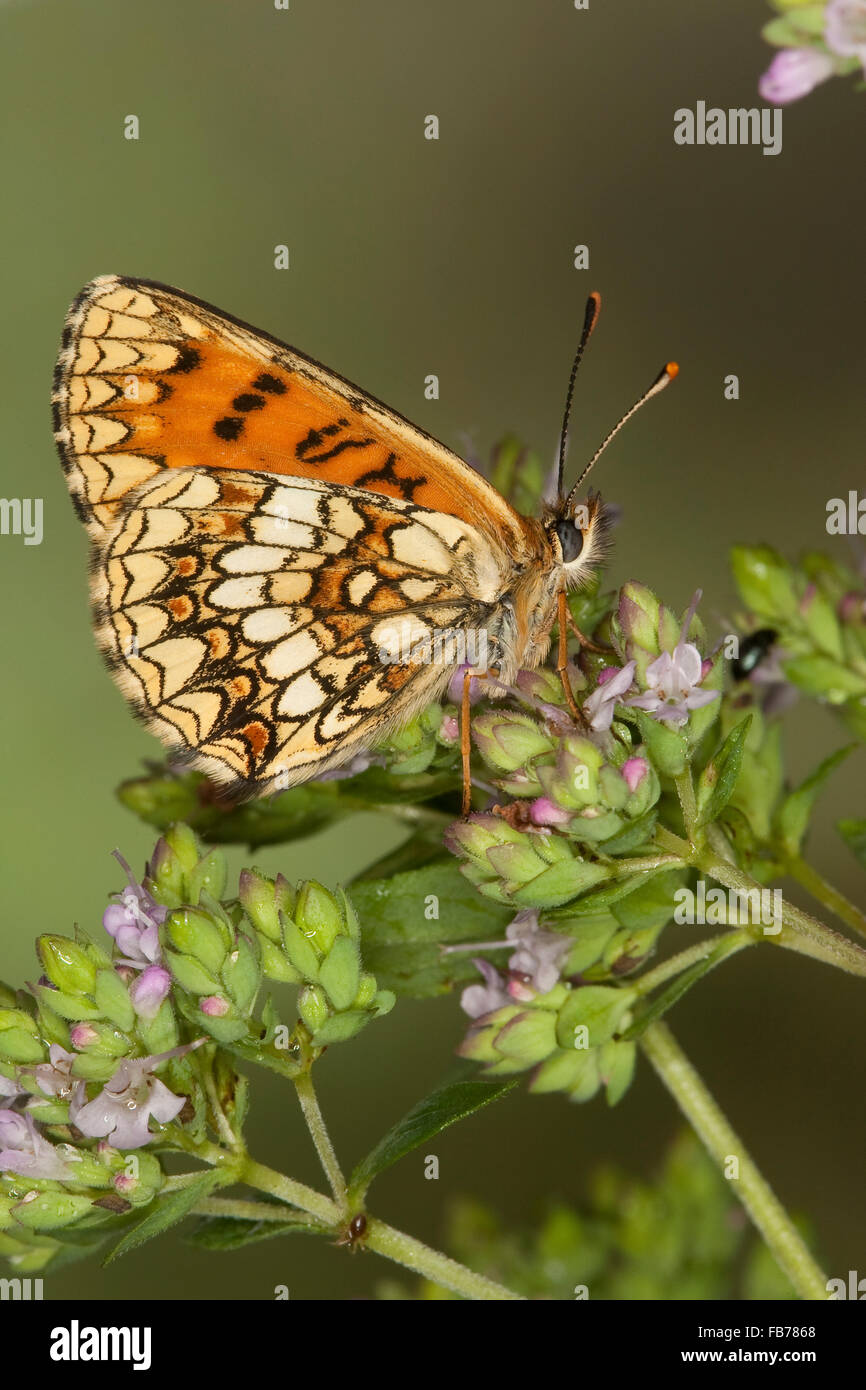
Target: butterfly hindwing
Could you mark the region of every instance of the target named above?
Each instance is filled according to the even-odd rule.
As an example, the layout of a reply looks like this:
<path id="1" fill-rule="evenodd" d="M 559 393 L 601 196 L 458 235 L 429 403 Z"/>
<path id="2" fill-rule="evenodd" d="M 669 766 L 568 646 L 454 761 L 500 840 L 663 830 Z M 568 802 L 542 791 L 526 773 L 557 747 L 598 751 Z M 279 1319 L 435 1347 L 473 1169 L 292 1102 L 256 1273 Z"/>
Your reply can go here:
<path id="1" fill-rule="evenodd" d="M 483 626 L 496 595 L 496 558 L 480 534 L 463 522 L 358 489 L 238 471 L 192 469 L 161 471 L 130 493 L 104 541 L 93 573 L 96 635 L 123 692 L 155 733 L 221 783 L 273 791 L 345 761 L 407 719 L 437 694 L 462 657 L 447 642 L 432 661 L 429 638 Z"/>

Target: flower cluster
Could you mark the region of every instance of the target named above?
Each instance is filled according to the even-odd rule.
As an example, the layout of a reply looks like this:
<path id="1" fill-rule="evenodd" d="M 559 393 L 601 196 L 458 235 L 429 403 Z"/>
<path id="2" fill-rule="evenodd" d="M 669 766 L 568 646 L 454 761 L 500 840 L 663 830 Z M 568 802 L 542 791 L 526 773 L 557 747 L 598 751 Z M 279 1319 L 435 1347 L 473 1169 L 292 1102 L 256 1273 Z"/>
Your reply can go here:
<path id="1" fill-rule="evenodd" d="M 0 1251 L 38 1269 L 57 1252 L 65 1227 L 100 1230 L 158 1196 L 167 1179 L 152 1146 L 194 1153 L 208 1142 L 208 1133 L 238 1132 L 243 1109 L 241 1080 L 231 1062 L 234 1054 L 293 1077 L 330 1043 L 348 1039 L 395 1002 L 362 967 L 358 918 L 347 898 L 311 882 L 294 889 L 280 876 L 273 882 L 253 869 L 242 872 L 238 899 L 225 900 L 225 857 L 216 849 L 204 854 L 189 829 L 176 825 L 158 842 L 142 883 L 117 854 L 129 882 L 113 896 L 102 917 L 111 950 L 78 931 L 74 940 L 46 933 L 36 942 L 42 975 L 26 992 L 0 988 Z M 256 1018 L 254 1008 L 264 980 L 301 985 L 293 1025 L 283 1025 L 270 999 Z"/>
<path id="2" fill-rule="evenodd" d="M 762 31 L 765 39 L 780 50 L 758 83 L 761 97 L 775 105 L 783 105 L 802 98 L 832 76 L 866 72 L 866 0 L 830 0 L 826 3 L 813 3 L 809 0 L 770 0 L 780 16 L 767 23 Z"/>

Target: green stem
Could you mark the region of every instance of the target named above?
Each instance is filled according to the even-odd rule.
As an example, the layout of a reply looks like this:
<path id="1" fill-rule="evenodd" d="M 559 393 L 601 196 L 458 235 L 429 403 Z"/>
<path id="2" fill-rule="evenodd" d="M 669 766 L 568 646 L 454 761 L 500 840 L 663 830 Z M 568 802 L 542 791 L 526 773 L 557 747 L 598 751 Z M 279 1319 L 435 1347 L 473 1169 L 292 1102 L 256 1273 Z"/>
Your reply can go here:
<path id="1" fill-rule="evenodd" d="M 335 1199 L 344 1212 L 347 1207 L 346 1184 L 316 1096 L 310 1071 L 306 1070 L 302 1072 L 293 1080 L 305 1119 L 319 1158 Z"/>
<path id="2" fill-rule="evenodd" d="M 334 1201 L 306 1185 L 277 1172 L 249 1158 L 241 1164 L 239 1179 L 248 1186 L 273 1196 L 316 1217 L 328 1228 L 337 1228 L 344 1217 Z"/>
<path id="3" fill-rule="evenodd" d="M 826 1301 L 827 1281 L 792 1222 L 698 1074 L 681 1050 L 665 1024 L 658 1021 L 647 1029 L 640 1044 L 657 1073 L 704 1144 L 714 1162 L 724 1171 L 732 1157 L 738 1160 L 738 1176 L 735 1182 L 735 1191 L 774 1256 L 801 1298 L 812 1301 Z"/>
<path id="4" fill-rule="evenodd" d="M 694 843 L 698 834 L 696 826 L 697 816 L 697 807 L 694 789 L 690 770 L 687 766 L 683 772 L 675 776 L 674 781 L 683 817 L 688 842 Z"/>
<path id="5" fill-rule="evenodd" d="M 374 1218 L 368 1218 L 365 1242 L 366 1247 L 422 1275 L 432 1282 L 459 1294 L 464 1298 L 479 1301 L 499 1301 L 522 1300 L 523 1296 L 473 1271 L 415 1239 Z"/>
<path id="6" fill-rule="evenodd" d="M 836 966 L 858 976 L 866 977 L 866 950 L 854 943 L 787 901 L 783 903 L 781 931 L 765 936 L 769 942 Z M 705 849 L 693 857 L 697 867 L 727 887 L 746 893 L 762 889 L 760 884 L 711 850 Z"/>
<path id="7" fill-rule="evenodd" d="M 831 885 L 812 867 L 798 855 L 785 860 L 785 867 L 791 876 L 814 898 L 847 925 L 860 934 L 866 937 L 866 916 L 840 892 Z"/>
<path id="8" fill-rule="evenodd" d="M 468 1269 L 438 1251 L 370 1216 L 364 1242 L 369 1248 L 409 1268 L 431 1281 L 472 1300 L 512 1300 L 522 1298 L 518 1294 Z M 338 1230 L 344 1225 L 345 1215 L 331 1199 L 251 1159 L 245 1159 L 238 1177 L 250 1187 L 267 1193 L 316 1216 L 331 1230 Z"/>
<path id="9" fill-rule="evenodd" d="M 640 995 L 646 995 L 672 977 L 677 975 L 711 955 L 716 954 L 717 958 L 714 964 L 718 964 L 729 955 L 733 954 L 747 946 L 755 944 L 755 939 L 747 930 L 737 929 L 705 940 L 676 954 L 635 980 L 632 984 Z"/>

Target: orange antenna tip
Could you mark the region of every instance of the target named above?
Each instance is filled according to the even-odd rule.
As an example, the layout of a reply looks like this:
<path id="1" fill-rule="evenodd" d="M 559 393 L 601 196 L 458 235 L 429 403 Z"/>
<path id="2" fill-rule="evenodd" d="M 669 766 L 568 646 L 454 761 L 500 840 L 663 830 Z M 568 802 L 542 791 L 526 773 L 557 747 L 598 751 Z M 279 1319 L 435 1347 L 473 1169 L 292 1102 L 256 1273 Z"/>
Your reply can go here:
<path id="1" fill-rule="evenodd" d="M 679 364 L 673 361 L 666 364 L 665 371 L 670 379 L 674 379 L 679 373 Z"/>

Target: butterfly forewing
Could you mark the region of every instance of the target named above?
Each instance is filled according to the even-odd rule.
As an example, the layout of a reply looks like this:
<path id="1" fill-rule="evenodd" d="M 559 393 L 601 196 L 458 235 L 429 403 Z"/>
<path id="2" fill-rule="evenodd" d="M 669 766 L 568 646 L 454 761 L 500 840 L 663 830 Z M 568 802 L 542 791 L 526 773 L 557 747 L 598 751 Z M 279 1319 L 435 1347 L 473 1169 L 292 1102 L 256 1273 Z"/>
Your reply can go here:
<path id="1" fill-rule="evenodd" d="M 70 312 L 54 390 L 57 436 L 73 498 L 92 538 L 94 619 L 99 643 L 123 692 L 151 729 L 170 747 L 236 790 L 273 791 L 340 764 L 402 724 L 439 692 L 467 652 L 449 636 L 489 630 L 495 648 L 504 599 L 518 574 L 538 568 L 539 524 L 520 516 L 476 471 L 385 406 L 295 351 L 195 300 L 150 282 L 104 277 L 84 289 Z"/>

